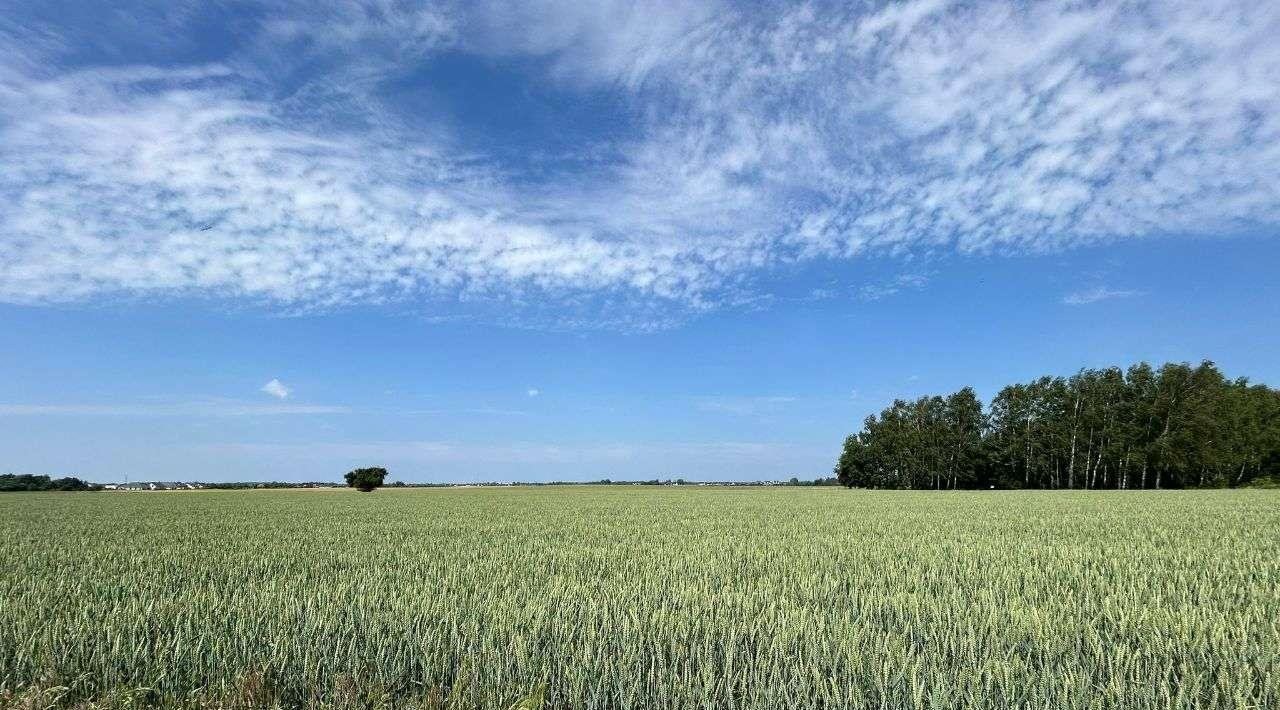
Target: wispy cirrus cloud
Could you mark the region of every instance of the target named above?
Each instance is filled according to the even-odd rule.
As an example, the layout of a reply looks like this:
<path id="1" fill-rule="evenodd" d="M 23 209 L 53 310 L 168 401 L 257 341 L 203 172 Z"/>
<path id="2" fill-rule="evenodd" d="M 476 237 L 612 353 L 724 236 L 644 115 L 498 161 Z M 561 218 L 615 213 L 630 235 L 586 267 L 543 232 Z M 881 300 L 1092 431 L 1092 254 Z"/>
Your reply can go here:
<path id="1" fill-rule="evenodd" d="M 1095 303 L 1100 301 L 1133 297 L 1141 294 L 1140 290 L 1118 289 L 1100 285 L 1066 294 L 1062 298 L 1062 302 L 1067 305 L 1083 305 Z"/>
<path id="2" fill-rule="evenodd" d="M 494 407 L 461 407 L 455 408 L 420 409 L 393 410 L 393 413 L 417 416 L 442 416 L 451 417 L 468 416 L 491 417 L 523 417 L 531 415 L 529 411 Z"/>
<path id="3" fill-rule="evenodd" d="M 217 60 L 194 60 L 197 4 L 140 16 L 138 28 L 116 27 L 103 40 L 82 27 L 10 14 L 0 28 L 0 300 L 21 303 L 193 295 L 246 300 L 273 308 L 319 309 L 393 301 L 445 304 L 501 302 L 505 318 L 558 322 L 571 327 L 663 327 L 710 308 L 758 301 L 757 279 L 779 264 L 821 257 L 847 259 L 866 254 L 1027 253 L 1131 237 L 1232 232 L 1280 224 L 1280 22 L 1280 6 L 1236 0 L 1101 3 L 914 0 L 865 8 L 823 3 L 784 5 L 776 13 L 756 13 L 723 2 L 619 9 L 567 3 L 438 5 L 426 12 L 387 4 L 284 3 L 267 6 Z M 421 130 L 388 87 L 447 50 L 499 58 L 536 58 L 546 67 L 544 80 L 576 91 L 605 91 L 636 125 L 582 151 L 595 157 L 578 169 L 563 169 L 558 155 L 519 165 L 441 130 Z M 193 59 L 163 62 L 129 31 L 166 36 L 167 55 Z M 71 47 L 94 42 L 111 62 L 71 62 Z M 864 301 L 918 285 L 868 285 Z"/>
<path id="4" fill-rule="evenodd" d="M 315 462 L 316 470 L 333 470 L 373 459 L 382 462 L 413 481 L 426 466 L 438 480 L 444 476 L 458 480 L 521 480 L 510 472 L 513 464 L 543 467 L 547 478 L 560 477 L 586 479 L 610 476 L 670 477 L 683 476 L 693 479 L 742 478 L 743 466 L 754 466 L 753 471 L 776 476 L 791 475 L 798 467 L 821 461 L 824 471 L 829 453 L 822 447 L 810 447 L 790 443 L 725 441 L 575 442 L 518 441 L 496 444 L 443 440 L 389 440 L 381 441 L 323 441 L 296 443 L 233 442 L 204 445 L 197 448 L 219 456 L 242 456 L 269 468 L 273 461 Z"/>
<path id="5" fill-rule="evenodd" d="M 776 412 L 786 405 L 797 401 L 797 397 L 787 396 L 705 396 L 693 398 L 696 410 L 707 412 L 733 414 L 742 416 L 766 414 Z"/>
<path id="6" fill-rule="evenodd" d="M 346 414 L 353 411 L 347 406 L 300 404 L 264 404 L 223 400 L 207 401 L 123 403 L 0 403 L 0 416 L 107 416 L 130 417 L 221 417 L 319 415 Z"/>
<path id="7" fill-rule="evenodd" d="M 888 280 L 864 284 L 856 291 L 860 300 L 872 302 L 888 298 L 904 291 L 910 291 L 923 289 L 929 283 L 930 275 L 922 273 L 905 273 Z"/>

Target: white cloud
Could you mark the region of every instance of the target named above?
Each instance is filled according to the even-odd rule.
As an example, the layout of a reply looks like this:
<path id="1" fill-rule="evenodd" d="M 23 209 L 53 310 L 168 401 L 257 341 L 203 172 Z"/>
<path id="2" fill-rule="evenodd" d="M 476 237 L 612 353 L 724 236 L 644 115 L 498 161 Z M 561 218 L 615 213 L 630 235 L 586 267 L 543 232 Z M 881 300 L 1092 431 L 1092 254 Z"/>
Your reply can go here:
<path id="1" fill-rule="evenodd" d="M 287 398 L 290 394 L 290 389 L 277 379 L 273 378 L 261 387 L 260 391 L 267 394 L 282 400 Z"/>
<path id="2" fill-rule="evenodd" d="M 551 72 L 557 79 L 590 84 L 617 84 L 634 90 L 678 55 L 691 49 L 698 33 L 727 8 L 713 0 L 691 0 L 683 2 L 668 2 L 661 0 L 604 0 L 588 3 L 560 0 L 536 0 L 518 3 L 480 0 L 466 13 L 473 32 L 458 39 L 465 48 L 491 55 L 506 56 L 532 55 L 551 58 Z"/>
<path id="3" fill-rule="evenodd" d="M 527 396 L 531 398 L 536 397 L 540 395 L 540 390 L 536 388 L 529 388 L 526 392 Z"/>
<path id="4" fill-rule="evenodd" d="M 972 252 L 1039 252 L 1116 239 L 1190 233 L 1227 233 L 1280 224 L 1280 43 L 1280 5 L 1236 0 L 1105 3 L 908 0 L 871 9 L 802 3 L 765 14 L 708 3 L 585 6 L 579 3 L 440 5 L 427 12 L 383 4 L 281 3 L 264 9 L 266 20 L 239 52 L 216 64 L 170 67 L 125 64 L 58 70 L 58 56 L 94 38 L 79 27 L 0 25 L 0 302 L 36 303 L 119 297 L 198 296 L 243 299 L 293 311 L 404 299 L 440 303 L 503 302 L 514 320 L 546 320 L 535 304 L 554 304 L 550 319 L 567 327 L 661 328 L 707 308 L 760 302 L 753 279 L 776 265 L 813 258 Z M 582 150 L 596 157 L 584 171 L 520 170 L 441 131 L 415 129 L 379 88 L 445 49 L 544 59 L 551 80 L 610 93 L 637 122 L 635 132 Z M 167 16 L 136 31 L 178 38 L 191 28 Z M 870 302 L 918 284 L 867 284 L 859 295 Z M 340 67 L 282 92 L 275 82 L 326 66 Z"/>
<path id="5" fill-rule="evenodd" d="M 348 137 L 317 138 L 285 126 L 266 104 L 241 98 L 234 89 L 200 83 L 227 79 L 225 69 L 211 67 L 180 79 L 145 69 L 88 72 L 13 88 L 16 96 L 40 104 L 34 113 L 15 111 L 0 138 L 10 169 L 0 176 L 0 193 L 14 198 L 0 213 L 7 253 L 0 260 L 0 300 L 37 302 L 86 298 L 105 293 L 197 293 L 268 300 L 303 307 L 325 307 L 441 293 L 517 295 L 522 291 L 597 292 L 624 289 L 651 297 L 695 303 L 714 269 L 700 265 L 686 247 L 607 241 L 580 227 L 557 230 L 507 211 L 523 201 L 431 152 Z M 167 92 L 118 95 L 109 89 L 143 82 L 168 84 Z"/>
<path id="6" fill-rule="evenodd" d="M 873 302 L 884 299 L 905 291 L 918 290 L 922 289 L 928 284 L 930 276 L 926 274 L 914 273 L 906 273 L 885 281 L 865 284 L 857 290 L 860 300 Z"/>
<path id="7" fill-rule="evenodd" d="M 1062 302 L 1067 305 L 1083 305 L 1111 299 L 1126 298 L 1138 295 L 1142 292 L 1133 290 L 1115 289 L 1100 285 L 1091 288 L 1067 294 L 1062 298 Z"/>

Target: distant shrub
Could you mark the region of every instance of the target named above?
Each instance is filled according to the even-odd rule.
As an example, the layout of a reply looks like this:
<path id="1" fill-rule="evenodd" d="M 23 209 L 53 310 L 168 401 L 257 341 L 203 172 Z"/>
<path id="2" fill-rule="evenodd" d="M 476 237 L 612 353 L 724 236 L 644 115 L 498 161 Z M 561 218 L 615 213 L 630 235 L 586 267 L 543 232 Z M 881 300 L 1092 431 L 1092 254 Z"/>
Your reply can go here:
<path id="1" fill-rule="evenodd" d="M 348 472 L 344 477 L 348 485 L 362 492 L 370 492 L 383 485 L 385 478 L 388 474 L 387 470 L 381 467 L 358 468 Z"/>

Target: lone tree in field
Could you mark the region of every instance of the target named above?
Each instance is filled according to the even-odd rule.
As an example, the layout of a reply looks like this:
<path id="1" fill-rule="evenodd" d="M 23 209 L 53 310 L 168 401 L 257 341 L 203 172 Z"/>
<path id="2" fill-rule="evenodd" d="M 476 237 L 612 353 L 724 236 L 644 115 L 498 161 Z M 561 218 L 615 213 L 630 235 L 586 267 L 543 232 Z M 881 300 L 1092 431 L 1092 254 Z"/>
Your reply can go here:
<path id="1" fill-rule="evenodd" d="M 384 480 L 388 473 L 386 469 L 381 467 L 355 469 L 345 474 L 345 479 L 348 485 L 357 489 L 362 492 L 370 492 L 383 485 Z"/>

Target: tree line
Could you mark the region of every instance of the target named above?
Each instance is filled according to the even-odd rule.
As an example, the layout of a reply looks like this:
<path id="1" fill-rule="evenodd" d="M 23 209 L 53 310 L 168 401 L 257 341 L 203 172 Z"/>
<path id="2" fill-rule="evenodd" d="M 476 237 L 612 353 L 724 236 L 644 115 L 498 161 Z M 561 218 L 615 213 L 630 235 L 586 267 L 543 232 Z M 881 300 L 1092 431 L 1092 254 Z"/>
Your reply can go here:
<path id="1" fill-rule="evenodd" d="M 901 399 L 864 421 L 862 430 L 847 437 L 833 473 L 842 485 L 853 487 L 943 489 L 968 488 L 1040 488 L 1125 489 L 1215 487 L 1274 484 L 1280 477 L 1280 391 L 1242 378 L 1229 381 L 1210 360 L 1196 365 L 1170 362 L 1156 369 L 1144 362 L 1127 368 L 1085 369 L 1070 377 L 1047 376 L 1002 388 L 986 408 L 969 386 L 947 396 L 927 396 L 911 401 Z"/>
<path id="2" fill-rule="evenodd" d="M 23 474 L 0 474 L 0 492 L 55 491 L 80 491 L 101 490 L 101 486 L 87 482 L 75 477 L 52 478 L 47 475 Z"/>

